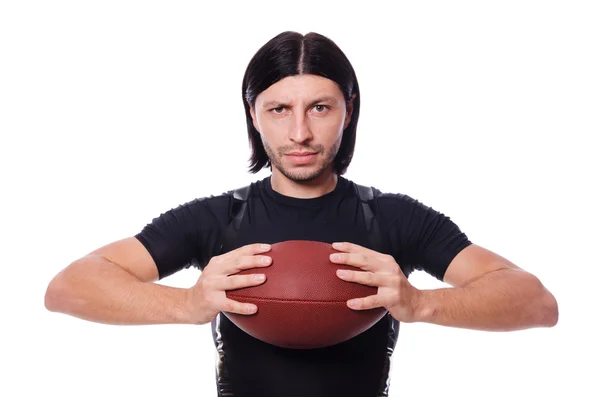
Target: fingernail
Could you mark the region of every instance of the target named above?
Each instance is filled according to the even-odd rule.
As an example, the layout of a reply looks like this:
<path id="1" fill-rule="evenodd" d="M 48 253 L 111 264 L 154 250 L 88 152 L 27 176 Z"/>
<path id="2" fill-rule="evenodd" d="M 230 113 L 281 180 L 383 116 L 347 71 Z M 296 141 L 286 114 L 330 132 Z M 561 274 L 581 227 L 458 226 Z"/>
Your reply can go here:
<path id="1" fill-rule="evenodd" d="M 256 311 L 257 309 L 257 307 L 255 306 L 248 306 L 247 311 L 248 313 L 252 313 Z"/>
<path id="2" fill-rule="evenodd" d="M 264 257 L 266 258 L 262 258 L 262 262 L 265 263 L 269 263 L 271 262 L 271 258 L 269 257 Z"/>
<path id="3" fill-rule="evenodd" d="M 334 261 L 339 261 L 341 259 L 341 255 L 339 254 L 332 254 L 331 256 L 331 260 Z"/>
<path id="4" fill-rule="evenodd" d="M 261 247 L 261 249 L 265 249 L 265 250 L 270 248 L 270 245 L 268 244 L 262 244 Z"/>
<path id="5" fill-rule="evenodd" d="M 258 274 L 254 275 L 254 277 L 257 281 L 261 281 L 265 279 L 265 275 L 263 274 Z"/>
<path id="6" fill-rule="evenodd" d="M 339 276 L 344 277 L 348 276 L 349 272 L 347 270 L 339 269 L 338 268 L 337 273 Z"/>

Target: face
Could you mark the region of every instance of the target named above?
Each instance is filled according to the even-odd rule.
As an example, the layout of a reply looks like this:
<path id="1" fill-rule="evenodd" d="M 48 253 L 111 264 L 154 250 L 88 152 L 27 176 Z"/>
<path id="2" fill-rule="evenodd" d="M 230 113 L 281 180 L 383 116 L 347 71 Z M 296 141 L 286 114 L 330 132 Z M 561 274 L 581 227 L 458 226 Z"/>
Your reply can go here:
<path id="1" fill-rule="evenodd" d="M 255 127 L 260 134 L 264 147 L 273 167 L 273 173 L 278 172 L 296 182 L 309 181 L 317 178 L 327 172 L 333 172 L 333 161 L 339 149 L 344 130 L 351 120 L 352 106 L 347 106 L 343 95 L 336 83 L 331 80 L 316 75 L 298 75 L 284 78 L 271 86 L 257 97 L 254 108 L 250 110 Z"/>

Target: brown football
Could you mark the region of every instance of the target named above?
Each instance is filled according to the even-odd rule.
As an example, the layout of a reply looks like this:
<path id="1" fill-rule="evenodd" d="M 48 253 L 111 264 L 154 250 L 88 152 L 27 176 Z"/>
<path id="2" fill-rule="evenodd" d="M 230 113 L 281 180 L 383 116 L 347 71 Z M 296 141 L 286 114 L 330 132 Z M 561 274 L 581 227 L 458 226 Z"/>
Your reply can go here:
<path id="1" fill-rule="evenodd" d="M 273 258 L 272 264 L 268 267 L 243 270 L 237 274 L 262 273 L 266 275 L 266 281 L 260 285 L 227 291 L 227 296 L 240 302 L 257 304 L 258 309 L 256 313 L 249 315 L 242 315 L 228 312 L 224 313 L 233 323 L 250 335 L 267 343 L 286 348 L 307 349 L 331 346 L 349 340 L 370 328 L 386 314 L 386 309 L 353 310 L 346 305 L 349 299 L 369 296 L 377 293 L 377 288 L 342 280 L 336 274 L 336 270 L 343 268 L 360 271 L 358 267 L 336 264 L 329 260 L 330 253 L 338 252 L 329 244 L 321 242 L 302 240 L 291 240 L 272 244 L 271 252 L 265 253 Z"/>

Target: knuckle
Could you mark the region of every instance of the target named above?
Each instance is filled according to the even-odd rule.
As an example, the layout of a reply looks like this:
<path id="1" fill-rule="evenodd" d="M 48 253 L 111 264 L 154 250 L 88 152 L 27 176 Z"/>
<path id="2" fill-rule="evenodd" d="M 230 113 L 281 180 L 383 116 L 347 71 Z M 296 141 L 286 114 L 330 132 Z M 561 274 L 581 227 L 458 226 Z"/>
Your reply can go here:
<path id="1" fill-rule="evenodd" d="M 402 274 L 400 270 L 397 270 L 393 275 L 393 282 L 400 285 L 401 284 L 403 279 Z"/>
<path id="2" fill-rule="evenodd" d="M 233 302 L 228 300 L 228 301 L 225 302 L 223 306 L 224 306 L 225 311 L 232 312 L 235 310 L 235 306 Z"/>
<path id="3" fill-rule="evenodd" d="M 392 279 L 393 285 L 394 285 L 398 287 L 399 290 L 405 282 L 405 278 L 403 276 L 401 272 L 400 272 L 396 274 L 395 273 L 393 280 Z"/>
<path id="4" fill-rule="evenodd" d="M 240 275 L 236 275 L 228 277 L 226 290 L 232 290 L 237 289 L 243 286 L 243 284 L 240 279 Z"/>
<path id="5" fill-rule="evenodd" d="M 356 279 L 361 281 L 362 282 L 368 283 L 370 280 L 370 272 L 363 270 L 356 270 L 351 273 L 354 273 L 356 275 Z"/>
<path id="6" fill-rule="evenodd" d="M 344 277 L 349 281 L 355 281 L 357 278 L 357 274 L 356 272 L 351 270 L 346 270 L 345 268 L 346 272 Z"/>
<path id="7" fill-rule="evenodd" d="M 198 282 L 198 283 L 202 289 L 207 290 L 205 289 L 210 289 L 211 279 L 211 278 L 206 276 L 206 274 L 203 274 L 204 277 L 201 276 Z"/>
<path id="8" fill-rule="evenodd" d="M 218 278 L 219 277 L 209 277 L 211 278 L 207 278 L 205 282 L 209 290 L 213 290 L 218 289 L 219 279 L 222 279 L 222 277 Z"/>
<path id="9" fill-rule="evenodd" d="M 369 283 L 373 283 L 375 280 L 374 273 L 370 272 L 367 272 L 367 280 Z"/>
<path id="10" fill-rule="evenodd" d="M 215 289 L 217 289 L 220 291 L 225 291 L 230 290 L 235 280 L 235 276 L 225 276 L 227 277 L 222 277 L 219 281 L 218 289 L 215 284 Z"/>
<path id="11" fill-rule="evenodd" d="M 247 267 L 252 263 L 249 257 L 247 256 L 241 256 L 237 258 L 236 264 L 236 268 L 241 269 L 243 269 Z"/>

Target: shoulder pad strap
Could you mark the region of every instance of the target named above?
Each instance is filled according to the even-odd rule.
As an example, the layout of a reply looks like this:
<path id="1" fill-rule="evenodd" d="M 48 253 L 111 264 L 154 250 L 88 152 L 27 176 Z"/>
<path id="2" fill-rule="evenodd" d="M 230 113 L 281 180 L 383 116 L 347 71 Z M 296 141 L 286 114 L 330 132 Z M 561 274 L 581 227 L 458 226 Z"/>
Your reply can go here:
<path id="1" fill-rule="evenodd" d="M 246 210 L 248 197 L 249 195 L 250 187 L 249 185 L 234 190 L 230 192 L 233 200 L 232 201 L 229 214 L 229 221 L 225 231 L 219 252 L 223 254 L 223 249 L 229 247 L 233 244 L 237 233 L 239 229 Z"/>
<path id="2" fill-rule="evenodd" d="M 374 200 L 375 192 L 373 188 L 354 183 L 358 195 L 362 203 L 363 213 L 368 236 L 370 240 L 374 250 L 381 252 L 383 248 L 382 243 L 382 239 L 379 228 L 379 224 L 371 206 Z"/>
<path id="3" fill-rule="evenodd" d="M 250 188 L 250 186 L 249 185 L 234 190 L 233 193 L 233 197 L 238 200 L 245 201 L 247 200 Z"/>
<path id="4" fill-rule="evenodd" d="M 234 201 L 232 205 L 230 216 L 230 221 L 235 230 L 238 230 L 246 208 L 250 187 L 249 185 L 234 190 L 232 194 Z"/>
<path id="5" fill-rule="evenodd" d="M 361 201 L 366 202 L 372 200 L 374 197 L 373 189 L 370 187 L 362 185 L 356 184 L 355 184 L 357 191 L 358 194 L 361 200 Z"/>

